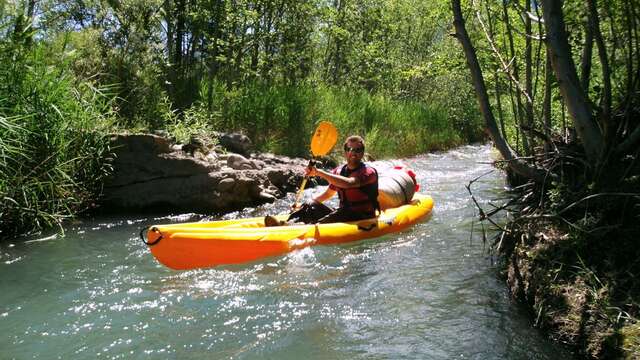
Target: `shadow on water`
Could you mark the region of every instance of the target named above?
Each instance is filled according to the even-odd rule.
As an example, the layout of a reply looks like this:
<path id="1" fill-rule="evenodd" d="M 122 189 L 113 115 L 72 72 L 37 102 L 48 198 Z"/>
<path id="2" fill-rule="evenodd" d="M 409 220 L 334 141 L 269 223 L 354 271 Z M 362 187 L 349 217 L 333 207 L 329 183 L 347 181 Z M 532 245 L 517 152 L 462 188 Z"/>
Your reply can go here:
<path id="1" fill-rule="evenodd" d="M 155 217 L 100 217 L 67 226 L 64 237 L 4 245 L 0 249 L 0 330 L 7 335 L 0 338 L 3 358 L 180 358 L 299 359 L 302 353 L 308 359 L 549 359 L 570 358 L 570 354 L 533 329 L 527 315 L 510 298 L 478 234 L 469 239 L 475 210 L 464 185 L 490 169 L 491 151 L 488 146 L 468 146 L 444 153 L 424 155 L 403 161 L 415 169 L 423 190 L 433 196 L 437 205 L 431 219 L 403 232 L 371 240 L 337 246 L 317 246 L 247 264 L 188 271 L 172 271 L 158 264 L 138 237 L 138 231 L 144 224 L 191 221 L 220 218 L 195 214 Z M 485 204 L 498 196 L 503 185 L 502 174 L 495 172 L 474 183 L 474 195 Z M 293 195 L 272 204 L 227 214 L 223 219 L 285 212 L 293 201 Z M 304 196 L 310 196 L 321 189 L 309 189 Z"/>

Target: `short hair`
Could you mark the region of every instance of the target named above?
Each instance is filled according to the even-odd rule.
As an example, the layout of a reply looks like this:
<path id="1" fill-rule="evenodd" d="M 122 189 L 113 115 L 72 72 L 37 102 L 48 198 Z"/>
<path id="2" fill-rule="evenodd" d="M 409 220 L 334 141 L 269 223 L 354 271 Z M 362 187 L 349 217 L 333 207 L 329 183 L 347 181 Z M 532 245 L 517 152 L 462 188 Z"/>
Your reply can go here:
<path id="1" fill-rule="evenodd" d="M 360 136 L 356 135 L 355 135 L 348 136 L 343 145 L 343 148 L 347 148 L 346 147 L 349 142 L 355 142 L 359 143 L 362 147 L 363 149 L 365 148 L 365 144 L 364 139 Z"/>

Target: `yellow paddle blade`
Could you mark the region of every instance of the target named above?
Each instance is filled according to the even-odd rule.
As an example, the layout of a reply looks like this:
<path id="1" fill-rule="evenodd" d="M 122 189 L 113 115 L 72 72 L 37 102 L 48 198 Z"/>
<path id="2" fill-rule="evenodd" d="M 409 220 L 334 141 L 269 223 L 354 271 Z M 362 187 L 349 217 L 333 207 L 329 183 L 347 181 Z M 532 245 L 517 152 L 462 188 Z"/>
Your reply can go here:
<path id="1" fill-rule="evenodd" d="M 311 152 L 313 156 L 322 156 L 328 154 L 336 143 L 338 136 L 338 132 L 334 125 L 327 121 L 321 121 L 315 131 L 311 139 Z"/>

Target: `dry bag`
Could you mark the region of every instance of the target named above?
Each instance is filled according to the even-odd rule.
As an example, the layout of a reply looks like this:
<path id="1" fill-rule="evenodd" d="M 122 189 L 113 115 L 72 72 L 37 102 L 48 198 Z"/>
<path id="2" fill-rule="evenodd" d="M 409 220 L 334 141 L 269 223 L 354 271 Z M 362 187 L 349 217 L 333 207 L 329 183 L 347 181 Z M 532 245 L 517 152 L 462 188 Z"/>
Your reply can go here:
<path id="1" fill-rule="evenodd" d="M 379 170 L 378 173 L 378 181 L 379 185 L 378 192 L 378 201 L 382 210 L 400 206 L 404 204 L 408 204 L 412 199 L 414 194 L 419 188 L 415 179 L 415 173 L 411 170 L 402 166 L 393 166 L 395 167 Z"/>

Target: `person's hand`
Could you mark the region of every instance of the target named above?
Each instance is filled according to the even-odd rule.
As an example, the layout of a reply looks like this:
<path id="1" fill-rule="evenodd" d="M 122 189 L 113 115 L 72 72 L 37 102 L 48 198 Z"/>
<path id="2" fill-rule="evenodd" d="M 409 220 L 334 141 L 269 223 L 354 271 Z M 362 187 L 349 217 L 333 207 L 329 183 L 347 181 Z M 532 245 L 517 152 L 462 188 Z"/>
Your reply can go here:
<path id="1" fill-rule="evenodd" d="M 313 198 L 309 198 L 311 199 L 307 199 L 304 203 L 304 205 L 309 206 L 311 206 L 319 203 L 318 201 Z"/>
<path id="2" fill-rule="evenodd" d="M 309 177 L 313 176 L 317 176 L 318 172 L 315 166 L 311 165 L 305 168 L 305 176 L 309 176 Z"/>
<path id="3" fill-rule="evenodd" d="M 318 203 L 315 199 L 311 198 L 306 200 L 300 204 L 293 204 L 291 207 L 291 212 L 296 211 L 302 208 L 303 207 L 308 207 Z"/>

